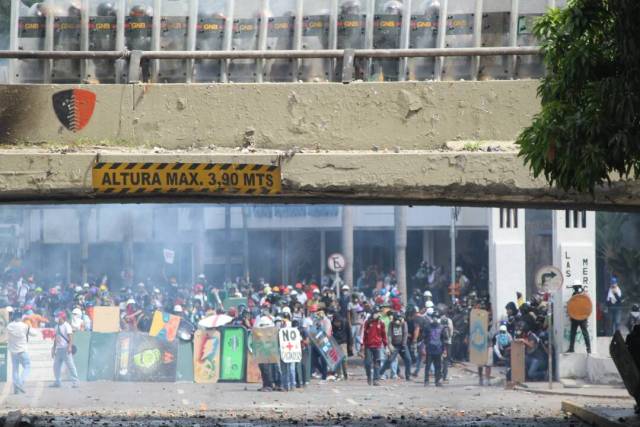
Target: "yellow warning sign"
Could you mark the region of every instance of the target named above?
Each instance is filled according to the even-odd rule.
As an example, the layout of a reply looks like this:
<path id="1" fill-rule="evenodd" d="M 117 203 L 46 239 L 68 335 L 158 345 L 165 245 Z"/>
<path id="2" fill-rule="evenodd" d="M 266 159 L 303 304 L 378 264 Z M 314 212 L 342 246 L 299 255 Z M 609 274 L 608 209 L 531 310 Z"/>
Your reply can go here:
<path id="1" fill-rule="evenodd" d="M 158 193 L 219 193 L 257 195 L 277 194 L 281 192 L 281 171 L 279 166 L 267 165 L 238 164 L 222 163 L 218 164 L 206 163 L 142 163 L 114 162 L 112 163 L 95 163 L 92 173 L 92 182 L 94 191 L 107 194 Z"/>

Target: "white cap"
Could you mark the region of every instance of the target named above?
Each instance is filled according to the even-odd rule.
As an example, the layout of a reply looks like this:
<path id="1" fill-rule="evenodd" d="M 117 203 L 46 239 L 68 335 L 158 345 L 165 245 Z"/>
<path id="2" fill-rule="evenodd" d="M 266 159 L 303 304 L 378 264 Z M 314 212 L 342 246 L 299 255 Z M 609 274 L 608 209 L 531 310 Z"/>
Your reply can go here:
<path id="1" fill-rule="evenodd" d="M 72 310 L 72 314 L 77 315 L 81 315 L 82 313 L 82 312 L 80 308 L 77 307 Z"/>
<path id="2" fill-rule="evenodd" d="M 131 304 L 135 304 L 135 300 L 132 298 L 130 298 L 128 299 L 126 304 L 128 305 Z"/>
<path id="3" fill-rule="evenodd" d="M 291 311 L 289 307 L 284 307 L 282 310 L 282 312 L 283 314 L 288 313 L 286 314 L 291 314 Z"/>
<path id="4" fill-rule="evenodd" d="M 139 284 L 138 282 L 138 287 L 143 287 L 146 285 L 142 282 L 140 282 Z"/>
<path id="5" fill-rule="evenodd" d="M 458 266 L 457 266 L 455 270 L 457 272 L 461 272 L 463 271 L 462 267 Z"/>
<path id="6" fill-rule="evenodd" d="M 434 311 L 435 310 L 431 307 L 429 307 L 428 309 L 427 307 L 426 314 L 430 316 L 433 315 Z"/>
<path id="7" fill-rule="evenodd" d="M 431 301 L 426 301 L 425 306 L 427 309 L 432 308 L 434 307 L 434 303 Z"/>
<path id="8" fill-rule="evenodd" d="M 84 283 L 83 286 L 85 288 L 89 288 L 90 287 L 89 283 Z"/>
<path id="9" fill-rule="evenodd" d="M 183 311 L 182 307 L 180 306 L 182 305 L 175 305 L 173 311 L 177 313 L 182 313 Z"/>
<path id="10" fill-rule="evenodd" d="M 298 293 L 295 289 L 291 291 L 290 294 L 290 295 L 294 296 L 298 295 Z"/>
<path id="11" fill-rule="evenodd" d="M 14 311 L 13 307 L 9 306 L 8 306 L 5 308 L 7 313 L 12 313 Z"/>
<path id="12" fill-rule="evenodd" d="M 343 290 L 349 290 L 349 286 L 345 284 L 340 288 Z"/>
<path id="13" fill-rule="evenodd" d="M 499 331 L 504 332 L 508 331 L 507 330 L 507 326 L 506 325 L 502 325 L 499 327 Z"/>
<path id="14" fill-rule="evenodd" d="M 153 291 L 155 293 L 160 293 L 160 290 L 158 288 L 154 288 Z"/>
<path id="15" fill-rule="evenodd" d="M 76 286 L 74 290 L 76 292 L 81 292 L 83 288 L 80 286 Z"/>
<path id="16" fill-rule="evenodd" d="M 428 297 L 432 297 L 432 295 L 431 291 L 427 290 L 426 290 L 423 295 L 423 296 Z"/>

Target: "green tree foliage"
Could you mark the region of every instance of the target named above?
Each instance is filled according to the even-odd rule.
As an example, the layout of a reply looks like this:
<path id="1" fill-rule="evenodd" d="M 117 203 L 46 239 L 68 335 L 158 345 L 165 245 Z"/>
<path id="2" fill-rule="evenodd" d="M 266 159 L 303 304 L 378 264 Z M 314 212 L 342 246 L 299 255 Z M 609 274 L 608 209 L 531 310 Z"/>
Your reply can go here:
<path id="1" fill-rule="evenodd" d="M 542 46 L 547 73 L 538 89 L 542 109 L 533 122 L 519 137 L 520 154 L 536 177 L 543 175 L 549 183 L 562 189 L 594 192 L 596 185 L 611 184 L 610 177 L 618 174 L 623 178 L 640 178 L 640 0 L 571 0 L 565 10 L 553 9 L 537 21 L 534 31 Z"/>

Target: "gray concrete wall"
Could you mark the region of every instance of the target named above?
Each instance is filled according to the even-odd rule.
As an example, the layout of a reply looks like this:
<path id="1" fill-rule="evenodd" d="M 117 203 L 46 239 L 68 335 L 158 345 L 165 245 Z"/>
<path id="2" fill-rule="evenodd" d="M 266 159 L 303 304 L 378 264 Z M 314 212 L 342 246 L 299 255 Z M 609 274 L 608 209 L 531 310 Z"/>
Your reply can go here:
<path id="1" fill-rule="evenodd" d="M 0 144 L 39 143 L 69 143 L 159 147 L 168 149 L 212 146 L 234 148 L 253 141 L 258 149 L 287 149 L 293 147 L 324 150 L 419 149 L 438 149 L 449 140 L 513 140 L 539 109 L 536 94 L 537 81 L 494 81 L 488 82 L 357 83 L 347 85 L 332 83 L 307 84 L 119 85 L 66 86 L 62 85 L 0 86 Z M 86 88 L 96 93 L 97 98 L 95 111 L 88 127 L 75 134 L 64 129 L 57 120 L 52 107 L 51 96 L 60 90 L 76 87 Z"/>

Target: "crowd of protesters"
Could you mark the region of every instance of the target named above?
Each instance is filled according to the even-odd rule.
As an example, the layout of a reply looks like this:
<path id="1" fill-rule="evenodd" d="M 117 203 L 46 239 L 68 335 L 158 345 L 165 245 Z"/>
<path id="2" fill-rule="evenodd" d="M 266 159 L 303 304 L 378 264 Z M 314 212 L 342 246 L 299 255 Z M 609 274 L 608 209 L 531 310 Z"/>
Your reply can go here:
<path id="1" fill-rule="evenodd" d="M 299 282 L 294 285 L 271 285 L 262 280 L 252 284 L 241 278 L 216 286 L 210 284 L 204 275 L 199 275 L 191 286 L 180 286 L 174 276 L 161 286 L 143 283 L 112 289 L 107 278 L 82 284 L 40 286 L 35 277 L 26 275 L 5 283 L 0 289 L 0 306 L 11 307 L 15 318 L 31 328 L 54 327 L 60 336 L 53 351 L 58 379 L 60 366 L 73 364 L 68 356 L 73 332 L 92 329 L 92 311 L 95 306 L 120 306 L 121 328 L 126 331 L 149 331 L 153 314 L 157 310 L 174 314 L 182 318 L 187 334 L 192 333 L 202 319 L 215 314 L 225 314 L 232 318 L 231 325 L 243 326 L 250 332 L 257 327 L 292 327 L 298 329 L 302 338 L 303 359 L 300 363 L 260 365 L 263 382 L 262 390 L 289 390 L 307 385 L 313 377 L 321 382 L 349 380 L 350 368 L 347 358 L 331 371 L 317 348 L 310 344 L 310 333 L 320 330 L 334 338 L 346 356 L 359 356 L 363 358 L 368 383 L 375 386 L 388 379 L 422 380 L 425 385 L 441 386 L 449 381 L 449 368 L 452 362 L 468 360 L 469 334 L 469 313 L 474 307 L 491 311 L 487 293 L 473 284 L 461 267 L 456 268 L 454 283 L 449 284 L 441 270 L 424 262 L 413 278 L 413 289 L 405 305 L 393 272 L 381 273 L 374 268 L 362 272 L 352 289 L 338 279 L 324 278 L 320 281 Z M 548 371 L 548 345 L 547 302 L 543 296 L 536 295 L 527 302 L 519 293 L 506 307 L 497 331 L 488 330 L 490 356 L 486 365 L 478 367 L 480 385 L 489 384 L 491 365 L 510 366 L 511 344 L 517 340 L 523 341 L 526 349 L 526 375 L 528 380 L 544 380 Z M 225 302 L 231 299 L 244 302 L 225 307 Z M 22 327 L 15 333 L 22 334 Z"/>

